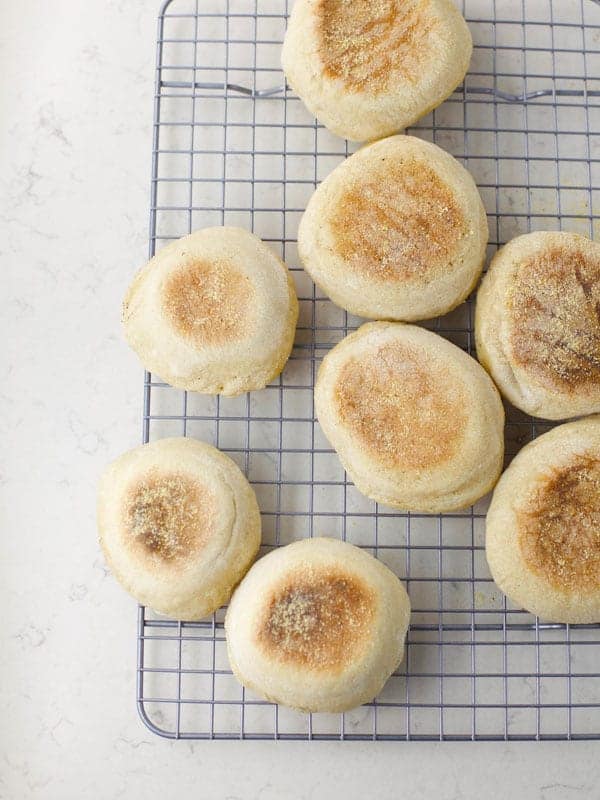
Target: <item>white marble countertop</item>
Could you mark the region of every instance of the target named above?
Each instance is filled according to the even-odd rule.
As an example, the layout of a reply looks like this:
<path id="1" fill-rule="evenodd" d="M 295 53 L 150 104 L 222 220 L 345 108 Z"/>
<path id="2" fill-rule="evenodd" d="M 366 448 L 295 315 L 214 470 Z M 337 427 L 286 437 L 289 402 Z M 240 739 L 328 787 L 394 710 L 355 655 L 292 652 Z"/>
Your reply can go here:
<path id="1" fill-rule="evenodd" d="M 505 798 L 518 789 L 520 797 L 561 800 L 596 796 L 600 772 L 597 743 L 499 744 L 173 742 L 154 737 L 139 722 L 134 704 L 135 604 L 107 574 L 97 545 L 94 515 L 96 479 L 105 462 L 140 441 L 141 367 L 123 342 L 119 327 L 119 302 L 133 267 L 146 259 L 156 2 L 140 0 L 25 0 L 0 6 L 1 170 L 3 289 L 1 294 L 3 341 L 0 435 L 3 444 L 1 581 L 5 612 L 0 634 L 1 759 L 0 798 L 49 800 L 169 797 L 235 798 L 398 797 L 449 799 L 466 797 Z"/>

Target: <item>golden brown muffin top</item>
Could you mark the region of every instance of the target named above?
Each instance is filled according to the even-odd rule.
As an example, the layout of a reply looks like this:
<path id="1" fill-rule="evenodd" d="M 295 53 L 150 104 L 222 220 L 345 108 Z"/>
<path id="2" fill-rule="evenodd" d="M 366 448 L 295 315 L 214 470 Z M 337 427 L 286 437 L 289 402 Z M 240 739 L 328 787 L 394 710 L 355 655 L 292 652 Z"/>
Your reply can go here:
<path id="1" fill-rule="evenodd" d="M 250 279 L 228 261 L 196 260 L 174 271 L 165 281 L 162 298 L 163 311 L 177 333 L 197 346 L 218 345 L 242 339 L 251 327 L 251 316 L 254 292 Z"/>
<path id="2" fill-rule="evenodd" d="M 452 190 L 426 162 L 425 158 L 382 156 L 365 166 L 365 174 L 353 180 L 351 185 L 343 190 L 332 212 L 330 225 L 333 237 L 335 251 L 353 271 L 365 274 L 372 279 L 383 281 L 429 280 L 440 271 L 447 270 L 468 229 L 463 212 Z"/>
<path id="3" fill-rule="evenodd" d="M 548 581 L 554 588 L 565 592 L 593 590 L 600 588 L 600 460 L 589 456 L 582 455 L 576 457 L 566 466 L 552 470 L 537 487 L 526 508 L 518 513 L 518 537 L 520 549 L 526 563 L 533 572 Z"/>
<path id="4" fill-rule="evenodd" d="M 257 641 L 263 651 L 272 659 L 318 671 L 338 672 L 350 665 L 368 643 L 376 608 L 375 594 L 365 581 L 341 568 L 325 566 L 304 566 L 291 570 L 271 592 L 257 630 Z"/>
<path id="5" fill-rule="evenodd" d="M 341 367 L 335 388 L 335 402 L 342 423 L 355 434 L 376 459 L 386 466 L 417 470 L 436 467 L 452 458 L 461 443 L 466 422 L 464 388 L 440 365 L 431 365 L 427 350 L 395 342 L 378 347 L 356 358 L 351 358 Z"/>
<path id="6" fill-rule="evenodd" d="M 430 3 L 426 0 L 319 0 L 316 10 L 320 57 L 327 77 L 341 80 L 349 91 L 367 91 L 372 94 L 383 92 L 399 79 L 411 83 L 417 83 L 427 59 L 427 43 L 438 21 L 429 13 Z"/>
<path id="7" fill-rule="evenodd" d="M 122 513 L 124 539 L 127 546 L 141 557 L 166 562 L 180 561 L 192 557 L 200 551 L 213 531 L 217 508 L 216 499 L 211 491 L 200 483 L 183 473 L 160 471 L 156 468 L 131 485 L 125 495 Z"/>
<path id="8" fill-rule="evenodd" d="M 566 392 L 588 391 L 600 384 L 600 247 L 597 255 L 591 255 L 578 245 L 569 242 L 561 245 L 553 244 L 528 258 L 518 265 L 508 300 L 511 321 L 510 344 L 515 363 L 533 376 L 548 388 Z"/>

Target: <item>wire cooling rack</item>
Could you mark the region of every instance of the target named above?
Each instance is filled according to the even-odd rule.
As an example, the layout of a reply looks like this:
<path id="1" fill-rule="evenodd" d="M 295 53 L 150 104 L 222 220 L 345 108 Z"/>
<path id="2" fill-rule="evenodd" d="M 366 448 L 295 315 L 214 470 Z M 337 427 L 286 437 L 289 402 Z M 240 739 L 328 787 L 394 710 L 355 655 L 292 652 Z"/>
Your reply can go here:
<path id="1" fill-rule="evenodd" d="M 301 309 L 294 352 L 279 381 L 263 390 L 232 400 L 184 393 L 145 375 L 143 440 L 183 434 L 211 442 L 229 454 L 249 476 L 262 508 L 264 551 L 313 534 L 340 537 L 371 551 L 406 581 L 413 608 L 405 660 L 374 702 L 344 715 L 302 714 L 265 702 L 241 688 L 231 674 L 225 650 L 222 610 L 210 622 L 186 623 L 161 619 L 143 607 L 139 609 L 137 702 L 142 719 L 151 730 L 165 737 L 197 739 L 600 739 L 600 626 L 544 624 L 507 602 L 490 578 L 484 555 L 484 517 L 488 500 L 463 513 L 436 515 L 397 513 L 366 500 L 350 484 L 315 420 L 312 391 L 316 371 L 326 350 L 361 323 L 323 297 L 300 267 L 296 247 L 297 222 L 314 188 L 352 149 L 318 125 L 284 83 L 278 60 L 289 8 L 286 0 L 169 0 L 159 15 L 150 227 L 150 256 L 168 241 L 204 226 L 226 224 L 248 227 L 272 245 L 294 272 Z M 465 0 L 461 5 L 476 44 L 465 86 L 409 132 L 435 142 L 462 160 L 477 181 L 488 213 L 491 236 L 489 254 L 513 236 L 534 229 L 562 229 L 598 235 L 600 173 L 600 8 L 594 0 Z M 472 304 L 468 301 L 449 315 L 426 325 L 473 353 Z M 508 408 L 507 457 L 549 426 Z"/>

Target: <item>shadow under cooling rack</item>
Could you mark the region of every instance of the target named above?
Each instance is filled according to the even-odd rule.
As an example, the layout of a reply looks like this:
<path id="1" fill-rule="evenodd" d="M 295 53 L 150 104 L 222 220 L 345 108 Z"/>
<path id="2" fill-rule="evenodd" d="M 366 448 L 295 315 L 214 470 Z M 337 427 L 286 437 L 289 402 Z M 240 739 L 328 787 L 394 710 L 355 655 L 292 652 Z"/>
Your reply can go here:
<path id="1" fill-rule="evenodd" d="M 223 609 L 207 622 L 184 623 L 163 619 L 140 607 L 138 619 L 137 703 L 144 723 L 161 736 L 190 739 L 346 739 L 357 740 L 590 739 L 600 738 L 600 627 L 544 624 L 508 603 L 491 580 L 484 554 L 484 524 L 488 498 L 461 513 L 434 516 L 393 512 L 362 497 L 351 484 L 322 433 L 314 412 L 312 389 L 320 361 L 327 350 L 362 322 L 338 308 L 319 292 L 299 265 L 296 240 L 299 219 L 316 185 L 355 149 L 319 125 L 285 84 L 278 61 L 289 8 L 285 0 L 170 0 L 161 11 L 158 28 L 149 254 L 172 240 L 206 225 L 237 225 L 255 231 L 288 263 L 296 283 L 300 312 L 294 351 L 280 379 L 262 391 L 232 399 L 186 394 L 147 374 L 144 383 L 143 440 L 181 434 L 203 439 L 225 450 L 245 472 L 257 493 L 263 522 L 263 552 L 313 534 L 340 537 L 373 553 L 405 581 L 413 609 L 405 659 L 374 702 L 342 715 L 305 715 L 265 702 L 242 688 L 231 675 L 223 633 Z M 563 229 L 599 237 L 600 163 L 600 7 L 593 1 L 464 0 L 461 6 L 474 37 L 473 59 L 463 87 L 407 132 L 435 142 L 464 162 L 478 184 L 488 215 L 490 234 L 488 256 L 513 236 L 535 229 Z M 422 323 L 473 354 L 473 308 L 471 299 L 445 317 Z M 550 425 L 507 407 L 507 460 Z"/>

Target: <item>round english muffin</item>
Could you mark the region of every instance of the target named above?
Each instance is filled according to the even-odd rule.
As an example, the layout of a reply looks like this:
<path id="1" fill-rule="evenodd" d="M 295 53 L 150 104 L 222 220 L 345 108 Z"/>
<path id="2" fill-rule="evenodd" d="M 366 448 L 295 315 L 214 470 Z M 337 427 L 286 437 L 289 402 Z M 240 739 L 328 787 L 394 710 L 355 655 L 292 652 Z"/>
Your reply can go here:
<path id="1" fill-rule="evenodd" d="M 338 166 L 319 186 L 310 200 L 299 226 L 298 249 L 303 265 L 318 286 L 338 305 L 354 314 L 367 318 L 412 321 L 430 318 L 446 313 L 464 301 L 474 287 L 482 271 L 488 238 L 487 216 L 480 195 L 470 174 L 455 158 L 435 145 L 415 137 L 399 135 L 366 146 Z"/>
<path id="2" fill-rule="evenodd" d="M 600 416 L 592 417 L 560 425 L 524 447 L 514 459 L 497 484 L 487 516 L 486 527 L 486 554 L 490 570 L 497 585 L 515 604 L 548 621 L 567 623 L 600 623 Z"/>
<path id="3" fill-rule="evenodd" d="M 235 592 L 228 609 L 225 621 L 228 654 L 233 672 L 242 684 L 266 699 L 306 712 L 342 712 L 369 701 L 378 693 L 402 659 L 410 612 L 410 603 L 406 592 L 397 577 L 379 561 L 353 545 L 329 537 L 303 540 L 271 552 L 253 566 Z"/>
<path id="4" fill-rule="evenodd" d="M 291 276 L 284 263 L 257 237 L 242 229 L 230 227 L 214 227 L 200 230 L 171 243 L 161 250 L 136 275 L 126 295 L 123 306 L 123 321 L 126 338 L 148 371 L 155 373 L 175 387 L 202 393 L 232 396 L 264 387 L 282 371 L 292 349 L 298 312 L 298 304 Z"/>
<path id="5" fill-rule="evenodd" d="M 493 259 L 477 295 L 475 322 L 476 343 L 479 360 L 489 372 L 502 393 L 513 405 L 534 416 L 553 420 L 586 415 L 600 411 L 600 245 L 583 236 L 573 233 L 540 231 L 517 237 L 500 249 Z"/>
<path id="6" fill-rule="evenodd" d="M 461 509 L 474 503 L 494 486 L 502 469 L 504 444 L 503 433 L 504 413 L 500 397 L 489 377 L 476 361 L 449 341 L 423 328 L 397 323 L 375 322 L 366 324 L 335 346 L 322 362 L 315 389 L 315 408 L 321 427 L 359 491 L 377 502 L 404 510 L 434 513 Z"/>
<path id="7" fill-rule="evenodd" d="M 472 38 L 467 24 L 451 0 L 296 0 L 290 18 L 282 49 L 282 64 L 288 83 L 313 115 L 330 130 L 341 137 L 357 141 L 377 139 L 402 130 L 442 103 L 462 81 L 468 69 L 472 51 Z"/>
<path id="8" fill-rule="evenodd" d="M 98 524 L 101 544 L 107 563 L 120 584 L 141 603 L 174 619 L 195 620 L 209 615 L 228 600 L 233 589 L 250 566 L 260 546 L 261 522 L 255 494 L 237 465 L 217 449 L 203 442 L 186 438 L 169 438 L 142 445 L 123 454 L 106 469 L 100 481 L 98 500 Z"/>

